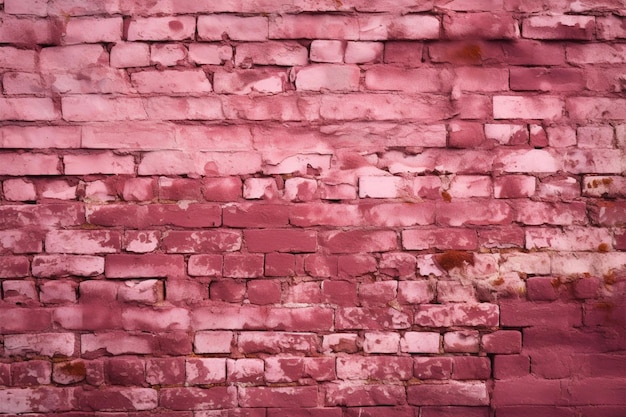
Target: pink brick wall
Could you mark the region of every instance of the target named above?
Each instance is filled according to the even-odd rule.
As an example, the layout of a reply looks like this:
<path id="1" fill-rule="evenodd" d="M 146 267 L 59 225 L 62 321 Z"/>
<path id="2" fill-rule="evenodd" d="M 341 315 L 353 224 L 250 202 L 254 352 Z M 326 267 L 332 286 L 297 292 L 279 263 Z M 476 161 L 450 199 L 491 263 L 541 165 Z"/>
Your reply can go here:
<path id="1" fill-rule="evenodd" d="M 565 1 L 529 0 L 0 0 L 0 340 L 0 415 L 220 417 L 623 417 L 626 413 L 626 5 L 623 0 Z"/>

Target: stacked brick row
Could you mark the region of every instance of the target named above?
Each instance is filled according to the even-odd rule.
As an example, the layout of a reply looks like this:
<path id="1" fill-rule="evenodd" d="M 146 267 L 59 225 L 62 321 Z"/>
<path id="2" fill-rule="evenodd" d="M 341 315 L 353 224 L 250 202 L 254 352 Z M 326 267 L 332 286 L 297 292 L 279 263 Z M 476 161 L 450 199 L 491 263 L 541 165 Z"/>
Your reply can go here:
<path id="1" fill-rule="evenodd" d="M 0 0 L 0 415 L 223 417 L 331 416 L 416 417 L 622 416 L 626 408 L 626 97 L 626 6 L 622 0 L 568 1 L 473 0 L 469 1 L 263 0 Z"/>

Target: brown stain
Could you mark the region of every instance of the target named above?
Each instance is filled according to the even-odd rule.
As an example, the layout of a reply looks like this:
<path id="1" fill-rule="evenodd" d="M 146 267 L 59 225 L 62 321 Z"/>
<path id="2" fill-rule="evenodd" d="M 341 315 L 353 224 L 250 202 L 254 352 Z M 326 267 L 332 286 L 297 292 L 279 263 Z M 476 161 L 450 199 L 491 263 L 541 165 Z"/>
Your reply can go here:
<path id="1" fill-rule="evenodd" d="M 611 185 L 613 183 L 613 179 L 611 178 L 604 178 L 600 180 L 596 179 L 592 180 L 587 186 L 589 188 L 597 188 L 602 185 L 607 186 Z"/>
<path id="2" fill-rule="evenodd" d="M 450 193 L 449 192 L 444 190 L 444 191 L 441 192 L 441 195 L 443 199 L 446 203 L 450 203 L 452 201 L 452 197 Z"/>
<path id="3" fill-rule="evenodd" d="M 492 285 L 496 286 L 500 286 L 504 284 L 505 282 L 504 278 L 500 277 L 499 277 L 493 281 L 492 284 Z"/>
<path id="4" fill-rule="evenodd" d="M 443 253 L 435 255 L 435 259 L 439 266 L 445 270 L 445 271 L 449 271 L 454 268 L 461 268 L 467 265 L 474 266 L 474 254 L 470 252 L 460 251 L 455 250 L 451 250 Z"/>
<path id="5" fill-rule="evenodd" d="M 459 49 L 454 52 L 454 57 L 461 60 L 472 62 L 482 62 L 482 52 L 480 46 L 476 44 L 468 44 Z"/>
<path id="6" fill-rule="evenodd" d="M 603 280 L 605 285 L 612 285 L 616 283 L 618 281 L 617 280 L 613 271 L 611 271 L 606 274 L 603 275 Z"/>
<path id="7" fill-rule="evenodd" d="M 85 377 L 87 373 L 85 363 L 81 361 L 77 361 L 73 362 L 70 362 L 60 365 L 60 371 L 68 375 L 78 377 Z"/>
<path id="8" fill-rule="evenodd" d="M 562 282 L 557 278 L 553 278 L 551 281 L 551 286 L 556 289 L 558 289 L 562 284 Z"/>
<path id="9" fill-rule="evenodd" d="M 603 252 L 604 253 L 609 252 L 610 248 L 609 244 L 605 243 L 600 243 L 597 248 L 599 252 Z"/>

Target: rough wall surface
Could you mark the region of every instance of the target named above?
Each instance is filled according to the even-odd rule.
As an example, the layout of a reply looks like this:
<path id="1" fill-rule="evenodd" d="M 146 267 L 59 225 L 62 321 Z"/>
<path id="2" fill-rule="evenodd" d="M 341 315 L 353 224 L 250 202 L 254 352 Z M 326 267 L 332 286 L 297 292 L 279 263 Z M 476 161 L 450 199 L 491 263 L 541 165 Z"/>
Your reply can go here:
<path id="1" fill-rule="evenodd" d="M 2 88 L 0 103 L 0 415 L 223 417 L 524 417 L 624 417 L 626 409 L 626 177 L 626 6 L 622 0 L 161 0 L 0 0 L 0 65 Z"/>

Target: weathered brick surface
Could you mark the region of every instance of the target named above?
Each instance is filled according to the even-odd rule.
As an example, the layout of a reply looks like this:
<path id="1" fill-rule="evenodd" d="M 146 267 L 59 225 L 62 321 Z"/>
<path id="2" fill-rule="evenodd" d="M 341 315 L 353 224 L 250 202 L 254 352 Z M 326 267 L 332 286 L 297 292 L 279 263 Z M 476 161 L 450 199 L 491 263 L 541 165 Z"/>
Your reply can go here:
<path id="1" fill-rule="evenodd" d="M 624 408 L 626 331 L 626 177 L 625 25 L 623 1 L 416 0 L 218 0 L 0 0 L 0 415 L 220 417 L 420 417 L 622 416 Z"/>

